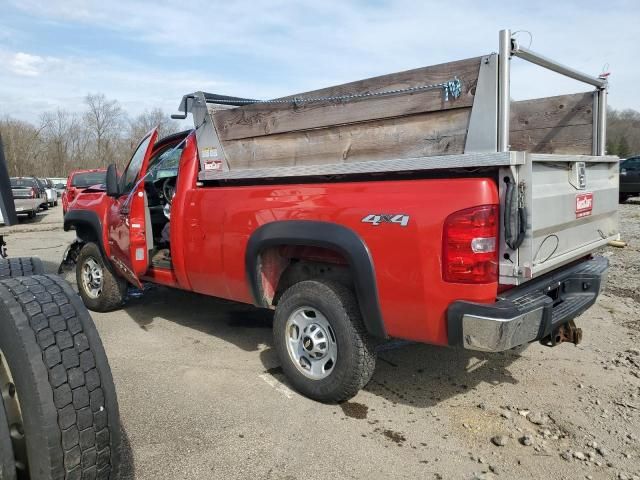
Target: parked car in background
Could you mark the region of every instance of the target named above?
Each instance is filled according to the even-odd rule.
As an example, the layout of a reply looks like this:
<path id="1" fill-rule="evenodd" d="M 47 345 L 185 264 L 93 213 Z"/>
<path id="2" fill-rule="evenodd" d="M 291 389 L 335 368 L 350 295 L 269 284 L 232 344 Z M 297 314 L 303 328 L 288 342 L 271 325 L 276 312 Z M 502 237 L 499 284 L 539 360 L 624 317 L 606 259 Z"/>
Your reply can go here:
<path id="1" fill-rule="evenodd" d="M 49 207 L 57 206 L 58 202 L 58 195 L 51 180 L 47 178 L 39 178 L 39 181 L 44 185 L 47 198 L 47 203 Z"/>
<path id="2" fill-rule="evenodd" d="M 46 203 L 47 201 L 46 193 L 38 181 L 35 177 L 15 177 L 10 179 L 13 196 L 15 204 L 16 214 L 26 214 L 30 218 L 34 218 L 43 202 Z"/>
<path id="3" fill-rule="evenodd" d="M 71 173 L 67 179 L 66 188 L 62 196 L 62 200 L 63 214 L 67 212 L 70 204 L 82 189 L 96 185 L 104 184 L 106 176 L 106 169 L 92 169 L 90 170 L 78 170 Z"/>
<path id="4" fill-rule="evenodd" d="M 619 199 L 620 203 L 624 203 L 630 198 L 636 196 L 640 196 L 640 156 L 634 156 L 621 161 L 620 166 L 620 170 Z"/>
<path id="5" fill-rule="evenodd" d="M 38 178 L 37 177 L 33 177 L 36 182 L 38 188 L 40 192 L 41 197 L 43 198 L 43 202 L 38 206 L 44 210 L 48 210 L 49 206 L 47 193 L 45 184 Z"/>
<path id="6" fill-rule="evenodd" d="M 58 198 L 61 199 L 64 192 L 66 188 L 67 178 L 54 177 L 50 177 L 49 180 L 51 180 L 58 195 Z"/>
<path id="7" fill-rule="evenodd" d="M 57 192 L 58 196 L 58 198 L 61 198 L 64 191 L 65 191 L 66 187 L 67 178 L 55 177 L 49 177 L 49 180 L 53 183 L 54 187 Z"/>

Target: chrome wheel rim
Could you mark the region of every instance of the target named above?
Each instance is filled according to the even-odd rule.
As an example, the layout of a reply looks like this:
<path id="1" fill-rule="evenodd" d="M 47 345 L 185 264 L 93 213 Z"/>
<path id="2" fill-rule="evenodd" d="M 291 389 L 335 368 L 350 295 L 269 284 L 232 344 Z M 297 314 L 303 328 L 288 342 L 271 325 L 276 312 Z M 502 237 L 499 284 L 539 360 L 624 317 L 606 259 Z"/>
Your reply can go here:
<path id="1" fill-rule="evenodd" d="M 292 362 L 301 373 L 312 380 L 321 380 L 329 376 L 335 368 L 338 352 L 335 333 L 326 317 L 318 310 L 312 307 L 303 307 L 294 311 L 287 320 L 285 330 L 285 339 L 289 356 Z"/>
<path id="2" fill-rule="evenodd" d="M 102 291 L 103 285 L 103 269 L 99 263 L 92 257 L 87 258 L 82 266 L 82 282 L 84 291 L 86 292 L 88 296 L 95 299 L 99 297 Z"/>
<path id="3" fill-rule="evenodd" d="M 27 453 L 23 419 L 18 395 L 8 363 L 2 351 L 0 351 L 0 392 L 2 396 L 2 401 L 0 404 L 0 408 L 4 408 L 5 418 L 6 418 L 15 461 L 15 465 L 18 476 L 17 478 L 27 478 Z"/>

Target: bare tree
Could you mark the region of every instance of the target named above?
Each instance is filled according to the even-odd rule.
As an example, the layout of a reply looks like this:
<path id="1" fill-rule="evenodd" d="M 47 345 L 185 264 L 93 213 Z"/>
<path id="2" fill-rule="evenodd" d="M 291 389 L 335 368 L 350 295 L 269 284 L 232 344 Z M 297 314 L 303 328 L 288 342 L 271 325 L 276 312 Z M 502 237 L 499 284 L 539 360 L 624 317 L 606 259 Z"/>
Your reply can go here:
<path id="1" fill-rule="evenodd" d="M 107 100 L 104 94 L 88 94 L 85 99 L 88 110 L 85 114 L 86 128 L 95 141 L 96 165 L 105 167 L 114 160 L 114 151 L 120 137 L 124 118 L 124 114 L 117 100 Z"/>
<path id="2" fill-rule="evenodd" d="M 178 132 L 178 124 L 159 108 L 145 111 L 129 122 L 129 137 L 131 141 L 131 148 L 135 148 L 139 140 L 149 131 L 153 128 L 158 127 L 160 138 Z"/>
<path id="3" fill-rule="evenodd" d="M 43 144 L 41 136 L 42 128 L 37 128 L 30 123 L 5 117 L 0 123 L 0 129 L 4 142 L 6 159 L 8 168 L 11 175 L 29 175 L 40 169 L 39 161 L 43 148 Z"/>
<path id="4" fill-rule="evenodd" d="M 47 159 L 44 165 L 45 169 L 43 173 L 50 176 L 55 176 L 67 171 L 71 155 L 71 143 L 73 132 L 79 126 L 74 118 L 68 111 L 62 109 L 58 109 L 52 112 L 46 112 L 41 115 L 41 124 L 43 128 L 43 137 Z"/>
<path id="5" fill-rule="evenodd" d="M 611 154 L 618 155 L 623 158 L 634 155 L 640 154 L 640 112 L 630 109 L 621 110 L 609 109 L 607 117 L 607 152 Z"/>
<path id="6" fill-rule="evenodd" d="M 90 94 L 85 97 L 86 110 L 78 115 L 62 109 L 46 112 L 42 114 L 37 125 L 7 117 L 0 118 L 0 133 L 3 137 L 6 159 L 10 174 L 15 176 L 19 175 L 54 176 L 59 177 L 68 175 L 71 171 L 77 169 L 106 167 L 110 163 L 115 163 L 122 168 L 129 160 L 133 151 L 146 132 L 158 125 L 161 138 L 178 130 L 178 124 L 161 110 L 157 108 L 147 111 L 130 120 L 116 100 L 109 100 L 102 94 Z"/>

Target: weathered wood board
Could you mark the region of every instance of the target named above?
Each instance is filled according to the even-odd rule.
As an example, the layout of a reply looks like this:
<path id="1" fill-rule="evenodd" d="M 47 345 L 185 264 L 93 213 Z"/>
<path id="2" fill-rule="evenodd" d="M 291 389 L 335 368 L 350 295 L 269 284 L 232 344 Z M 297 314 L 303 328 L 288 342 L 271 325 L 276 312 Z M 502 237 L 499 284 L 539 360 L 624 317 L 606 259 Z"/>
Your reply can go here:
<path id="1" fill-rule="evenodd" d="M 229 141 L 225 143 L 225 152 L 228 158 L 234 159 L 234 168 L 254 168 L 280 166 L 312 165 L 377 160 L 383 160 L 458 153 L 463 153 L 470 113 L 469 107 L 450 111 L 435 112 L 382 120 L 310 130 L 302 132 L 293 132 Z"/>
<path id="2" fill-rule="evenodd" d="M 414 114 L 467 107 L 472 107 L 479 71 L 481 57 L 469 59 L 386 75 L 290 96 L 282 99 L 301 97 L 313 98 L 386 91 L 418 86 L 436 84 L 451 80 L 456 77 L 462 81 L 462 95 L 456 99 L 450 97 L 449 101 L 445 101 L 442 89 L 345 101 L 324 101 L 305 103 L 277 103 L 255 104 L 215 113 L 213 117 L 219 137 L 222 141 L 290 132 L 404 116 Z"/>
<path id="3" fill-rule="evenodd" d="M 592 151 L 593 137 L 593 92 L 575 94 L 512 102 L 511 107 L 510 130 L 510 150 L 527 151 L 534 153 L 579 154 L 591 155 Z"/>

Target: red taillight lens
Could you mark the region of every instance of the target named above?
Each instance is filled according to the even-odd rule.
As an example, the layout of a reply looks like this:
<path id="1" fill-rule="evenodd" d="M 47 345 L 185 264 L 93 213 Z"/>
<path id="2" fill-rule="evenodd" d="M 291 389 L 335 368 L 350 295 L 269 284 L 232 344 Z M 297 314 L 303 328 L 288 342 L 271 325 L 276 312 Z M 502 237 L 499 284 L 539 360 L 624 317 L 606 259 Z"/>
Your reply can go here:
<path id="1" fill-rule="evenodd" d="M 445 281 L 460 283 L 489 283 L 498 281 L 498 261 L 497 257 L 498 241 L 499 210 L 497 205 L 484 205 L 470 208 L 453 213 L 445 220 L 443 236 L 443 277 Z"/>

